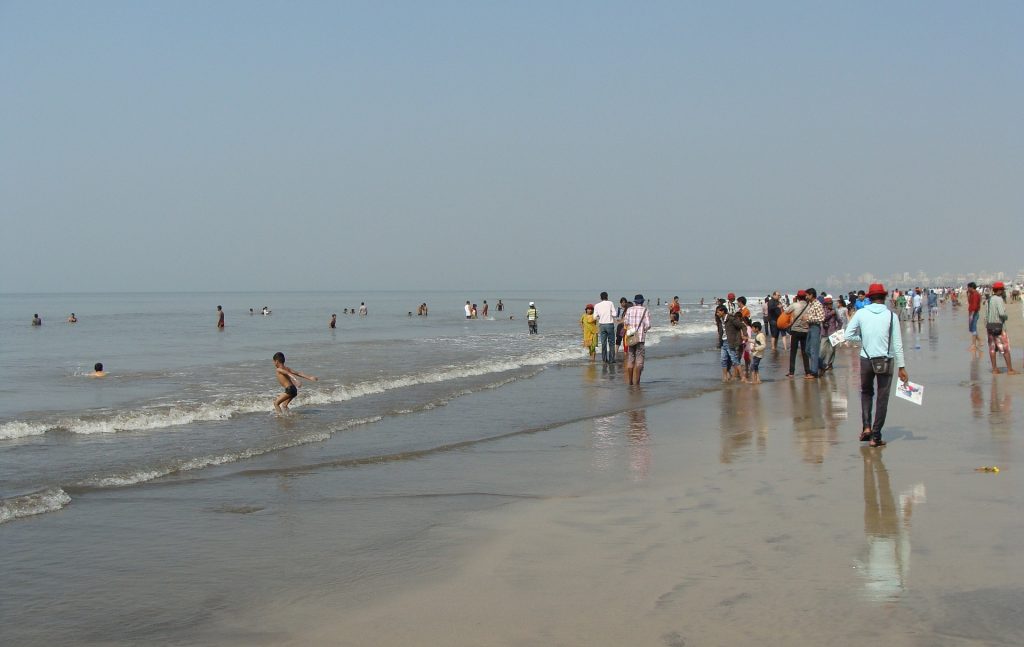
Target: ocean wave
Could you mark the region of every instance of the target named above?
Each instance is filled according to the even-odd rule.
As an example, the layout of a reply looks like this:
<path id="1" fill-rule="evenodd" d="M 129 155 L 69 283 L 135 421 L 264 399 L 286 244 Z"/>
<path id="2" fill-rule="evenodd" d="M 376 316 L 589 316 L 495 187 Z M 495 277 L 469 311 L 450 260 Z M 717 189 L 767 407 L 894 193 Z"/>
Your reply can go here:
<path id="1" fill-rule="evenodd" d="M 71 501 L 71 497 L 63 490 L 59 488 L 48 488 L 48 489 L 20 496 L 0 500 L 0 524 L 19 518 L 60 510 Z"/>
<path id="2" fill-rule="evenodd" d="M 330 431 L 325 431 L 262 447 L 247 448 L 241 451 L 207 455 L 184 459 L 178 459 L 164 464 L 126 472 L 92 477 L 81 480 L 67 488 L 73 491 L 114 488 L 137 485 L 163 477 L 254 458 L 266 454 L 302 445 L 321 442 L 335 433 L 381 420 L 381 415 L 349 421 Z"/>
<path id="3" fill-rule="evenodd" d="M 32 423 L 15 420 L 4 424 L 0 424 L 0 440 L 7 440 L 43 434 L 54 427 L 44 423 Z"/>
<path id="4" fill-rule="evenodd" d="M 269 411 L 273 392 L 243 396 L 233 399 L 186 403 L 168 406 L 155 406 L 113 413 L 101 413 L 79 416 L 67 416 L 35 421 L 14 420 L 0 424 L 0 440 L 9 440 L 57 431 L 86 435 L 144 431 L 177 427 L 196 423 L 228 420 L 236 416 Z M 529 369 L 536 369 L 555 364 L 577 362 L 580 356 L 580 348 L 574 341 L 522 356 L 483 360 L 467 364 L 441 367 L 432 371 L 390 377 L 331 387 L 308 387 L 303 390 L 302 401 L 293 407 L 338 404 L 358 398 L 416 386 Z M 669 339 L 712 331 L 714 326 L 706 323 L 688 322 L 674 327 L 655 327 L 649 332 L 648 343 L 654 345 Z"/>

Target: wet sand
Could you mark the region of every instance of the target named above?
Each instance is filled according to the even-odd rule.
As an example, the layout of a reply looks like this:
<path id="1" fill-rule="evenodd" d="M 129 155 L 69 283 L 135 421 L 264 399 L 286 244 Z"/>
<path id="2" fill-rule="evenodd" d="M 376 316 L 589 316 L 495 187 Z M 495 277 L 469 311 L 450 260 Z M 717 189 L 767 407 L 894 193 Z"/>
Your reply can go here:
<path id="1" fill-rule="evenodd" d="M 445 425 L 481 425 L 493 439 L 395 461 L 335 466 L 327 443 L 274 454 L 240 472 L 216 469 L 143 487 L 83 493 L 61 512 L 4 525 L 0 643 L 22 645 L 77 644 L 298 645 L 863 645 L 1024 645 L 1024 561 L 1017 552 L 1024 529 L 1021 480 L 1023 376 L 991 376 L 987 356 L 971 360 L 964 314 L 946 309 L 937 323 L 905 328 L 910 377 L 926 386 L 923 408 L 893 398 L 884 434 L 890 446 L 874 451 L 860 445 L 858 379 L 849 369 L 855 349 L 841 351 L 835 375 L 817 384 L 783 378 L 785 354 L 765 358 L 763 385 L 719 384 L 716 353 L 665 356 L 648 367 L 640 392 L 629 392 L 618 373 L 589 365 L 562 367 L 428 411 L 395 418 L 376 432 L 405 438 Z M 567 400 L 588 413 L 553 426 L 531 421 L 528 403 Z M 1012 307 L 1011 337 L 1024 342 L 1019 305 Z M 350 450 L 359 437 L 341 435 L 337 440 Z M 995 464 L 999 474 L 974 471 Z M 694 395 L 677 400 L 674 388 Z"/>
<path id="2" fill-rule="evenodd" d="M 724 645 L 863 644 L 883 641 L 890 645 L 1024 645 L 1024 559 L 1018 554 L 1024 524 L 1021 469 L 1024 377 L 991 376 L 987 356 L 971 361 L 963 315 L 951 316 L 947 308 L 938 322 L 905 335 L 910 378 L 927 386 L 923 408 L 893 398 L 884 434 L 890 446 L 872 450 L 858 443 L 859 411 L 856 376 L 849 371 L 852 350 L 843 351 L 835 376 L 819 384 L 782 378 L 777 359 L 766 358 L 763 375 L 771 381 L 757 387 L 733 383 L 716 392 L 606 418 L 579 422 L 553 431 L 549 449 L 531 461 L 536 469 L 560 469 L 560 487 L 519 485 L 538 494 L 431 527 L 430 543 L 447 549 L 433 569 L 412 569 L 383 585 L 369 583 L 360 591 L 340 590 L 260 608 L 238 619 L 238 626 L 283 644 L 409 645 Z M 494 472 L 451 477 L 507 488 Z M 1012 339 L 1024 341 L 1018 306 L 1013 307 Z M 517 440 L 490 448 L 515 456 Z M 568 485 L 602 473 L 598 485 Z M 976 472 L 982 465 L 999 465 L 999 474 Z"/>

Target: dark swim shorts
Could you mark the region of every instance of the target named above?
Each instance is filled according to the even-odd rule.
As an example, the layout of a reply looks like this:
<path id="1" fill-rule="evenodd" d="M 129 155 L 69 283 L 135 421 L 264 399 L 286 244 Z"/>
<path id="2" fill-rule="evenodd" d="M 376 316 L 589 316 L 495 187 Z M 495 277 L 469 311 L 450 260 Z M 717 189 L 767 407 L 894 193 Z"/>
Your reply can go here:
<path id="1" fill-rule="evenodd" d="M 292 385 L 285 388 L 285 393 L 293 398 L 297 396 L 298 391 L 296 386 Z"/>

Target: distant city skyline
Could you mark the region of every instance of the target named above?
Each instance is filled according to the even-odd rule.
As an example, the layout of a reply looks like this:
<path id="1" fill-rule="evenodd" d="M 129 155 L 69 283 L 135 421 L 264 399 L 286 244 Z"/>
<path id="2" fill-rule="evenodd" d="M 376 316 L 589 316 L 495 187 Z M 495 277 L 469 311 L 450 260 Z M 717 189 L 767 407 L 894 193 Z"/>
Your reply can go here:
<path id="1" fill-rule="evenodd" d="M 913 273 L 906 271 L 893 273 L 887 276 L 876 275 L 867 271 L 856 276 L 848 274 L 842 276 L 830 275 L 823 282 L 828 289 L 844 289 L 857 286 L 865 286 L 871 283 L 880 281 L 889 289 L 903 289 L 915 287 L 959 287 L 973 281 L 979 285 L 989 285 L 996 281 L 1024 283 L 1024 269 L 1014 272 L 981 270 L 976 272 L 959 273 L 941 272 L 932 277 L 921 269 Z"/>

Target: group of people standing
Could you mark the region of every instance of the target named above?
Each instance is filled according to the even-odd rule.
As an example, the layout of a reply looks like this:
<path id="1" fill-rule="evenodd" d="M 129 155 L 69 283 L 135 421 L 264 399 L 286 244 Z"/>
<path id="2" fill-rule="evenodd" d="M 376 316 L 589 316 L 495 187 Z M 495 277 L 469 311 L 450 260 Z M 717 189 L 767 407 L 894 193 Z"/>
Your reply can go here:
<path id="1" fill-rule="evenodd" d="M 860 360 L 862 427 L 859 439 L 873 447 L 885 446 L 880 432 L 884 424 L 894 373 L 904 382 L 908 381 L 898 320 L 885 304 L 889 293 L 881 283 L 871 284 L 851 316 L 847 302 L 840 296 L 838 305 L 830 295 L 820 295 L 815 288 L 800 289 L 792 300 L 775 292 L 762 301 L 762 322 L 753 321 L 745 298 L 730 294 L 716 306 L 716 320 L 723 379 L 759 383 L 759 364 L 767 346 L 765 326 L 770 334 L 772 351 L 778 350 L 778 339 L 791 338 L 787 378 L 795 377 L 797 354 L 801 357 L 805 380 L 815 381 L 833 368 L 834 346 L 828 338 L 845 327 L 845 340 L 861 343 Z"/>
<path id="2" fill-rule="evenodd" d="M 636 294 L 631 304 L 625 297 L 620 298 L 618 307 L 608 299 L 608 292 L 600 292 L 600 299 L 597 304 L 587 304 L 581 317 L 580 324 L 583 335 L 583 346 L 587 348 L 592 359 L 596 359 L 596 347 L 600 344 L 603 363 L 610 364 L 615 362 L 617 349 L 621 343 L 623 349 L 627 382 L 631 385 L 638 384 L 643 368 L 647 335 L 651 325 L 650 313 L 645 305 L 645 300 L 642 294 Z"/>

